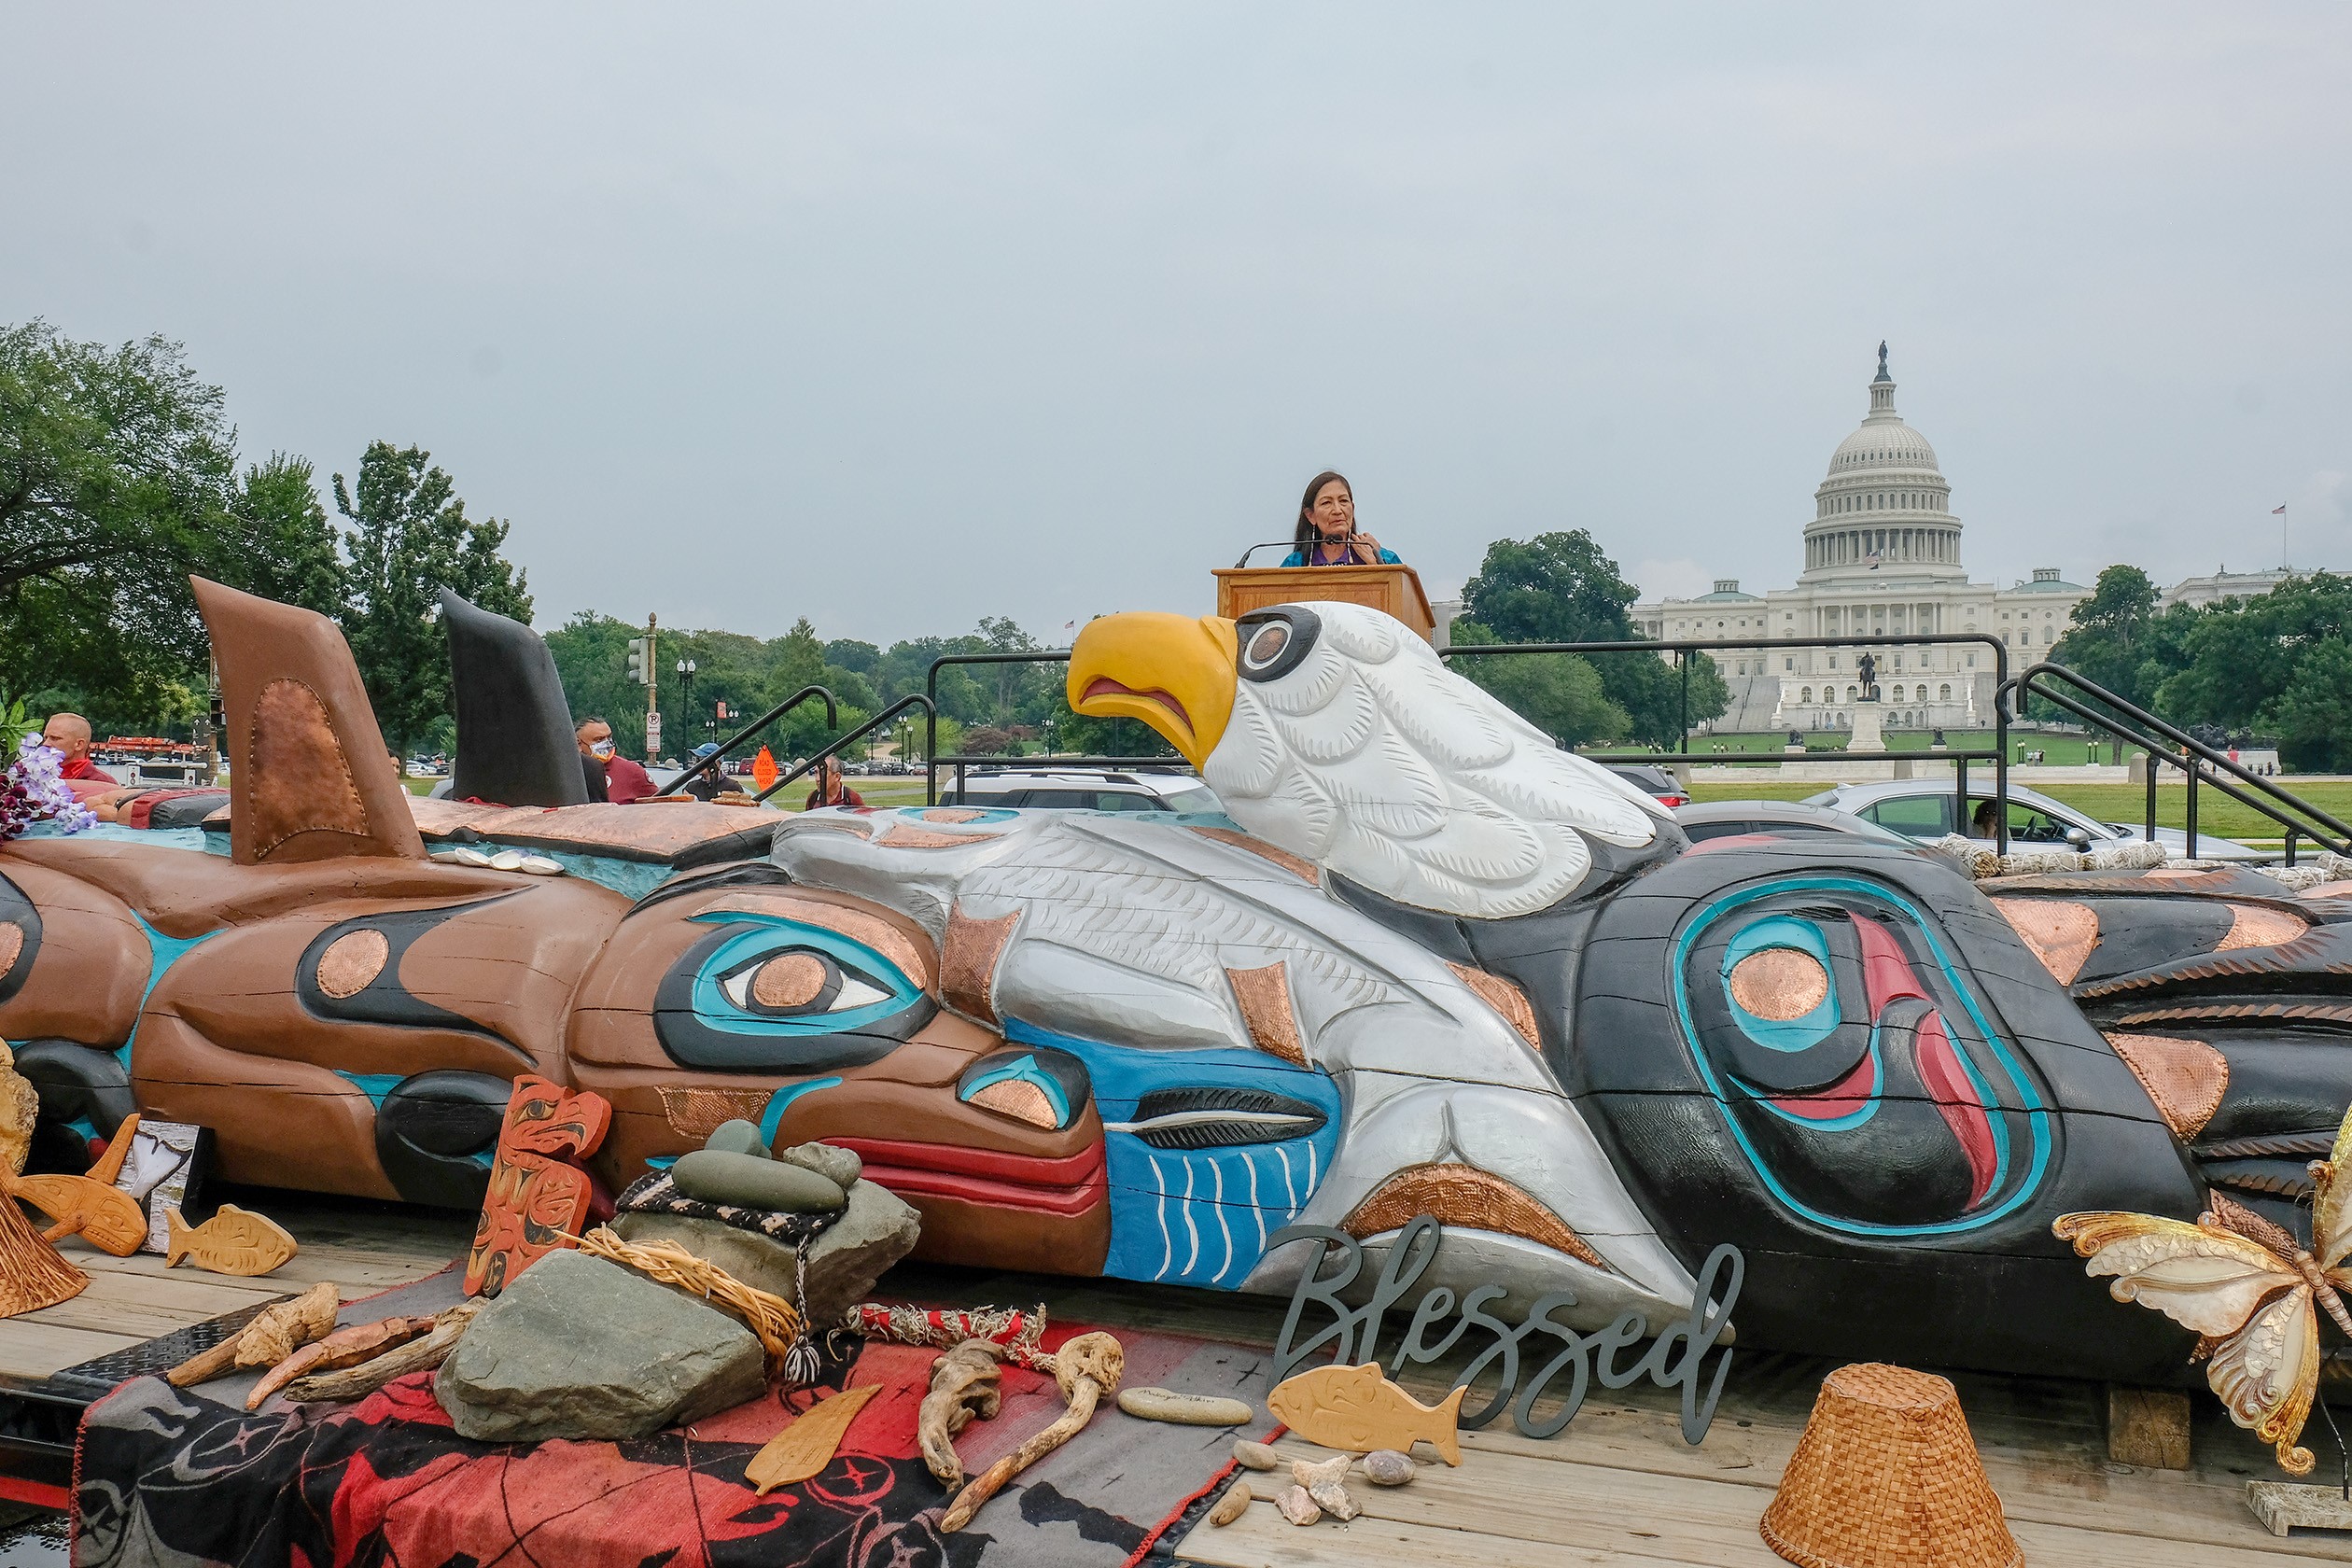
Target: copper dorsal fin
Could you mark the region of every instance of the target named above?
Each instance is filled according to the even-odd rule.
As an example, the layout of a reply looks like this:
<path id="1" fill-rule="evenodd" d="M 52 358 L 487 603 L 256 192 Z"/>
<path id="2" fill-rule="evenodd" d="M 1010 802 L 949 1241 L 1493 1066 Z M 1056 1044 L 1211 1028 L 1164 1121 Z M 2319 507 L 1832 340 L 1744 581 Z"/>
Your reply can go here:
<path id="1" fill-rule="evenodd" d="M 231 770 L 231 857 L 238 864 L 315 861 L 350 856 L 425 859 L 424 847 L 348 648 L 334 623 L 315 612 L 243 593 L 200 578 L 190 578 L 217 664 L 224 713 L 223 738 Z"/>

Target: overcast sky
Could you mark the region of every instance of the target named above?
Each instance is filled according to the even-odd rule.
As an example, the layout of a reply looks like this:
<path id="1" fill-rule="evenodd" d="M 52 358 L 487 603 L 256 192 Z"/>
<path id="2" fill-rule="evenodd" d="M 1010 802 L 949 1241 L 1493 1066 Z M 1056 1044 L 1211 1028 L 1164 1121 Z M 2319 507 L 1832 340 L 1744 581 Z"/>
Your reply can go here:
<path id="1" fill-rule="evenodd" d="M 427 446 L 476 513 L 508 518 L 545 627 L 581 609 L 774 636 L 805 613 L 826 636 L 889 641 L 1008 613 L 1053 642 L 1066 622 L 1125 608 L 1211 609 L 1210 568 L 1287 531 L 1305 479 L 1328 465 L 1352 476 L 1363 524 L 1451 593 L 1494 538 L 1587 526 L 1650 593 L 1787 586 L 1830 450 L 1860 420 L 1879 340 L 1891 340 L 1900 410 L 1937 446 L 1980 580 L 2135 561 L 2160 578 L 2277 565 L 2285 501 L 2295 563 L 2352 567 L 2352 6 L 1907 6 L 1872 5 L 479 7 L 16 6 L 0 7 L 0 320 L 39 316 L 85 340 L 166 333 L 227 393 L 248 455 L 284 448 L 348 475 L 370 439 Z"/>

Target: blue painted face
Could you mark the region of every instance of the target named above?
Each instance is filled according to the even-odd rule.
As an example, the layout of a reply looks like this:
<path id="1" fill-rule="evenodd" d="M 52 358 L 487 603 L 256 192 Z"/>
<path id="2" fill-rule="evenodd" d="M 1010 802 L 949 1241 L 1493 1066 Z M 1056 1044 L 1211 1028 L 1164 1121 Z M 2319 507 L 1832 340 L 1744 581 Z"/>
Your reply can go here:
<path id="1" fill-rule="evenodd" d="M 1688 921 L 1674 949 L 1675 1009 L 1687 1043 L 1709 1091 L 1720 1101 L 1733 1140 L 1774 1199 L 1807 1221 L 1856 1238 L 1959 1234 L 1993 1223 L 2030 1201 L 2050 1171 L 2052 1142 L 2048 1093 L 1992 1022 L 1970 973 L 1955 961 L 1945 938 L 1917 906 L 1884 885 L 1852 876 L 1810 875 L 1777 878 L 1715 898 Z"/>
<path id="2" fill-rule="evenodd" d="M 658 987 L 654 1014 L 655 1031 L 667 1054 L 686 1066 L 718 1070 L 817 1072 L 870 1062 L 889 1054 L 935 1015 L 936 1008 L 915 981 L 876 950 L 834 931 L 779 916 L 720 911 L 692 917 L 713 929 L 676 961 Z"/>
<path id="3" fill-rule="evenodd" d="M 1263 1256 L 1267 1237 L 1298 1214 L 1327 1172 L 1338 1141 L 1341 1105 L 1337 1085 L 1320 1071 L 1294 1066 L 1258 1052 L 1231 1049 L 1154 1051 L 1112 1045 L 1050 1033 L 1014 1020 L 1006 1028 L 1007 1042 L 1063 1053 L 1082 1063 L 1104 1127 L 1113 1230 L 1103 1272 L 1118 1278 L 1236 1288 Z"/>

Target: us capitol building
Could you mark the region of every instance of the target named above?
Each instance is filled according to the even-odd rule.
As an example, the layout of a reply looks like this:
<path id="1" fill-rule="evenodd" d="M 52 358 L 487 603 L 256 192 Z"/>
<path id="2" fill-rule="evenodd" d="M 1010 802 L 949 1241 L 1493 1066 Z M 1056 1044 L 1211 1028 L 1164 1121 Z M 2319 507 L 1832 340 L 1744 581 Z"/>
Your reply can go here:
<path id="1" fill-rule="evenodd" d="M 1757 636 L 1796 637 L 1986 632 L 2009 645 L 2011 673 L 2047 656 L 2091 590 L 2064 581 L 2056 568 L 2036 568 L 2028 581 L 2005 588 L 1969 581 L 1961 558 L 1961 525 L 1932 446 L 1897 413 L 1883 343 L 1867 415 L 1837 448 L 1815 497 L 1815 515 L 1804 529 L 1804 567 L 1795 587 L 1757 595 L 1742 592 L 1736 580 L 1719 580 L 1705 596 L 1637 603 L 1629 612 L 1640 632 L 1658 638 Z M 1713 654 L 1731 692 L 1730 705 L 1712 727 L 1722 732 L 1849 730 L 1861 689 L 1857 650 L 1721 651 Z M 1951 645 L 1876 647 L 1883 723 L 1890 730 L 1990 728 L 1996 679 L 1990 648 Z"/>

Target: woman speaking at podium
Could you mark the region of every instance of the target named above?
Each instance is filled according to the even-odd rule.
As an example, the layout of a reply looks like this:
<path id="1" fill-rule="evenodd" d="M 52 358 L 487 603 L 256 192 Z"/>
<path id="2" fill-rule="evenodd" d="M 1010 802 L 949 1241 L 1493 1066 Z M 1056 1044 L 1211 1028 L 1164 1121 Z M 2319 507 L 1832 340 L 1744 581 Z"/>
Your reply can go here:
<path id="1" fill-rule="evenodd" d="M 1336 471 L 1327 470 L 1315 476 L 1307 487 L 1297 516 L 1293 552 L 1281 563 L 1284 567 L 1358 565 L 1402 565 L 1401 557 L 1379 545 L 1376 538 L 1356 532 L 1354 508 L 1350 483 Z"/>

